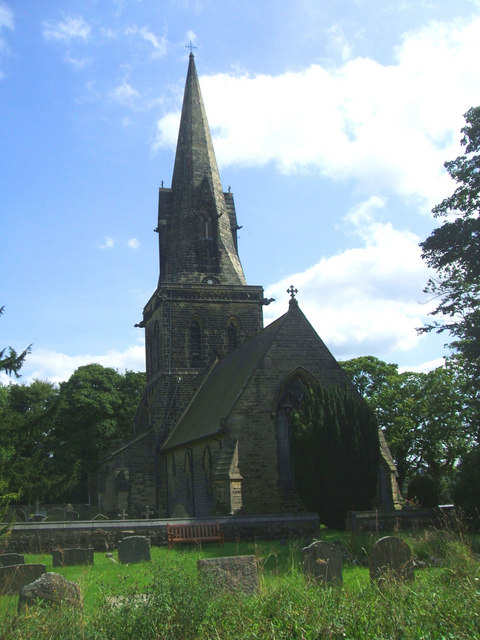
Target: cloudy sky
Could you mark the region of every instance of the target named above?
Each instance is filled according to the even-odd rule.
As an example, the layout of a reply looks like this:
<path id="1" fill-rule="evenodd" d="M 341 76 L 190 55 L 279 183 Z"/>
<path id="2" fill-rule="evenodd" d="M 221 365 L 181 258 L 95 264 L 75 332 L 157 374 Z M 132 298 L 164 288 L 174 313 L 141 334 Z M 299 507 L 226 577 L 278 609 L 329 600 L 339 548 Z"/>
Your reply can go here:
<path id="1" fill-rule="evenodd" d="M 64 380 L 79 366 L 93 361 L 120 369 L 144 370 L 143 331 L 134 327 L 158 280 L 158 237 L 152 231 L 156 225 L 157 191 L 162 181 L 169 187 L 188 57 L 187 43 L 192 42 L 224 189 L 233 189 L 240 230 L 240 255 L 249 285 L 263 285 L 276 302 L 265 309 L 265 323 L 286 312 L 289 284 L 297 286 L 300 306 L 338 360 L 370 354 L 408 369 L 427 368 L 442 359 L 446 337 L 416 335 L 434 305 L 422 292 L 429 276 L 417 246 L 436 226 L 430 209 L 454 189 L 442 165 L 460 153 L 460 131 L 467 108 L 480 104 L 480 1 L 474 0 L 162 0 L 0 0 L 0 132 L 1 290 L 0 347 L 10 345 L 19 350 L 33 343 L 21 379 Z"/>

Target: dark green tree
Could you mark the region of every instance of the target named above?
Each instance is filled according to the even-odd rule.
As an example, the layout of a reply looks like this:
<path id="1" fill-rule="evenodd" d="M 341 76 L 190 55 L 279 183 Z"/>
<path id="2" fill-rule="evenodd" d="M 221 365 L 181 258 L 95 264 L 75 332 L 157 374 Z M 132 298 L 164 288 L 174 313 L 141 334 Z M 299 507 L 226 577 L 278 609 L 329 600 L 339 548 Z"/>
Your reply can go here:
<path id="1" fill-rule="evenodd" d="M 291 442 L 295 473 L 295 486 L 307 509 L 318 512 L 322 522 L 333 528 L 343 528 L 346 515 L 349 510 L 369 509 L 375 497 L 379 458 L 378 426 L 374 415 L 360 396 L 343 386 L 326 388 L 318 386 L 306 389 L 300 408 L 292 413 Z"/>
<path id="2" fill-rule="evenodd" d="M 49 416 L 57 402 L 59 391 L 57 386 L 52 383 L 37 380 L 29 384 L 12 384 L 5 388 L 6 400 L 1 417 L 0 437 L 2 442 L 14 449 L 1 475 L 6 479 L 11 490 L 20 492 L 22 501 L 30 503 L 49 494 L 51 487 L 55 485 L 55 476 L 52 466 L 51 452 L 53 443 Z"/>
<path id="3" fill-rule="evenodd" d="M 51 430 L 53 446 L 51 454 L 55 475 L 63 480 L 58 487 L 59 495 L 73 502 L 86 502 L 88 498 L 88 476 L 96 467 L 103 454 L 122 439 L 133 433 L 133 417 L 144 387 L 145 375 L 128 372 L 123 376 L 113 369 L 104 367 L 98 364 L 91 364 L 78 368 L 66 382 L 61 383 L 58 401 L 51 415 Z"/>
<path id="4" fill-rule="evenodd" d="M 472 446 L 466 415 L 465 399 L 457 368 L 448 366 L 438 368 L 428 373 L 405 372 L 399 374 L 397 365 L 386 363 L 370 356 L 345 361 L 341 365 L 375 412 L 380 426 L 384 431 L 398 470 L 401 486 L 419 474 L 429 474 L 440 492 L 446 492 L 453 481 L 458 460 Z"/>
<path id="5" fill-rule="evenodd" d="M 480 447 L 478 447 L 471 451 L 463 457 L 459 466 L 458 477 L 453 492 L 453 497 L 455 504 L 459 506 L 478 532 L 480 529 Z"/>
<path id="6" fill-rule="evenodd" d="M 452 195 L 446 198 L 433 209 L 434 216 L 444 220 L 421 245 L 423 258 L 436 272 L 436 277 L 429 279 L 426 291 L 439 301 L 433 315 L 441 318 L 424 327 L 423 331 L 448 332 L 453 339 L 451 345 L 453 356 L 462 372 L 465 391 L 469 396 L 471 431 L 480 442 L 480 241 L 480 107 L 471 108 L 464 116 L 466 124 L 462 129 L 461 145 L 465 148 L 465 154 L 445 163 L 445 167 L 457 186 Z"/>
<path id="7" fill-rule="evenodd" d="M 11 347 L 6 347 L 0 350 L 0 371 L 4 371 L 9 375 L 13 375 L 18 378 L 20 374 L 18 373 L 24 362 L 25 358 L 31 349 L 31 345 L 19 354 Z M 2 315 L 4 311 L 4 305 L 0 309 L 0 315 Z"/>

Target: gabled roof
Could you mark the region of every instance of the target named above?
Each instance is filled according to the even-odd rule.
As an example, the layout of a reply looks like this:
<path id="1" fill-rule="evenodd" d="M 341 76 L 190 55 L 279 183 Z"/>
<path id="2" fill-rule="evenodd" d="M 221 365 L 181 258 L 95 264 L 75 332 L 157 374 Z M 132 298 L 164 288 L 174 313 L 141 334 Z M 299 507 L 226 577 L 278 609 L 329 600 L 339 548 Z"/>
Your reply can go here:
<path id="1" fill-rule="evenodd" d="M 266 355 L 279 331 L 285 322 L 289 313 L 286 313 L 226 357 L 215 363 L 207 374 L 197 392 L 172 432 L 162 447 L 163 451 L 192 441 L 212 436 L 220 432 L 223 422 L 228 416 L 257 367 L 262 358 Z"/>

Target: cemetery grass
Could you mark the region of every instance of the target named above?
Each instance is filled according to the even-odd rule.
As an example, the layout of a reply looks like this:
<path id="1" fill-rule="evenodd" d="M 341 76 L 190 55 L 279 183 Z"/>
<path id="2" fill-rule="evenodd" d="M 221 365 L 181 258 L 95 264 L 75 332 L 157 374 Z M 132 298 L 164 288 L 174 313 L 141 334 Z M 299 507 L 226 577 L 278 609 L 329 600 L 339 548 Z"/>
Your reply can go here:
<path id="1" fill-rule="evenodd" d="M 364 566 L 368 551 L 379 536 L 351 534 L 322 530 L 321 539 L 340 542 L 353 561 L 344 560 L 343 587 L 307 585 L 301 570 L 301 540 L 285 545 L 275 542 L 242 543 L 208 544 L 199 549 L 193 546 L 178 546 L 174 550 L 152 547 L 152 562 L 133 565 L 114 564 L 102 553 L 96 553 L 94 567 L 51 568 L 51 555 L 26 555 L 26 562 L 43 562 L 49 571 L 54 570 L 79 584 L 84 595 L 84 611 L 64 608 L 31 607 L 26 615 L 16 616 L 17 597 L 0 597 L 0 637 L 4 640 L 76 640 L 177 639 L 252 639 L 256 638 L 320 640 L 324 638 L 376 639 L 480 639 L 480 540 L 434 530 L 414 535 L 402 535 L 418 560 L 436 564 L 416 571 L 414 582 L 400 584 L 388 580 L 380 587 L 370 583 L 368 569 Z M 257 595 L 222 594 L 214 587 L 199 582 L 196 567 L 198 558 L 252 554 L 261 560 L 261 592 Z"/>

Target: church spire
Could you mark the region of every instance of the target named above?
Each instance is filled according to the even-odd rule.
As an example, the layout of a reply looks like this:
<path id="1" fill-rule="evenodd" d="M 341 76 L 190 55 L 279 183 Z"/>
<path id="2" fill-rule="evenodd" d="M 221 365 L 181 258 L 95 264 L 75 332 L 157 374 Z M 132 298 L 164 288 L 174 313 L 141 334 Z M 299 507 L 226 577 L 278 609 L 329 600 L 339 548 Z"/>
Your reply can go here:
<path id="1" fill-rule="evenodd" d="M 159 211 L 160 253 L 160 282 L 196 283 L 210 281 L 230 285 L 245 285 L 245 279 L 236 248 L 236 234 L 237 224 L 232 194 L 223 192 L 197 74 L 193 53 L 190 53 L 171 189 L 160 191 Z"/>

